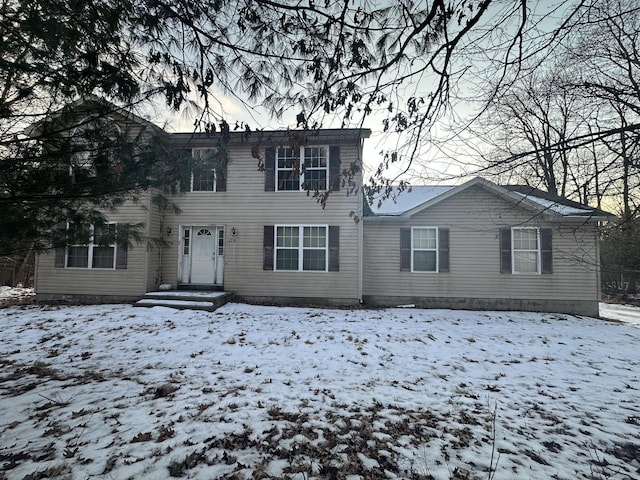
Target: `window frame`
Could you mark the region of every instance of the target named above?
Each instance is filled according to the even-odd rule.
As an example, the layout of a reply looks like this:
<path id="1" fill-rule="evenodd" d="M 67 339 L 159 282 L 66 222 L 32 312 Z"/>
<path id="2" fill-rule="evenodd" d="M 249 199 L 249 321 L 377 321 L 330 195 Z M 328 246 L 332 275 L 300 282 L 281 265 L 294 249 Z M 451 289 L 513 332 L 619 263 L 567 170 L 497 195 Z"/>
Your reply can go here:
<path id="1" fill-rule="evenodd" d="M 273 271 L 280 272 L 329 272 L 329 262 L 330 258 L 329 253 L 329 225 L 325 224 L 274 224 L 273 252 Z M 316 247 L 304 246 L 304 234 L 306 228 L 324 228 L 324 247 Z M 297 247 L 287 247 L 278 246 L 278 231 L 282 228 L 298 228 L 298 243 Z M 297 257 L 298 269 L 284 269 L 278 268 L 278 250 L 294 250 L 294 248 L 297 250 Z M 324 250 L 324 269 L 304 269 L 304 251 L 320 251 Z"/>
<path id="2" fill-rule="evenodd" d="M 290 167 L 280 167 L 280 154 L 281 150 L 296 150 L 296 148 L 284 146 L 279 146 L 275 148 L 275 191 L 280 192 L 288 192 L 327 191 L 329 187 L 330 177 L 330 147 L 327 145 L 305 145 L 297 148 L 298 152 L 298 161 L 293 163 Z M 324 152 L 325 166 L 306 166 L 306 149 L 322 149 Z M 317 172 L 324 172 L 324 184 L 323 188 L 310 188 L 305 183 L 305 174 L 306 170 Z M 281 172 L 290 172 L 293 177 L 297 176 L 298 189 L 291 189 L 281 188 L 280 175 Z M 311 180 L 316 183 L 319 180 Z"/>
<path id="3" fill-rule="evenodd" d="M 439 227 L 427 226 L 411 226 L 411 272 L 420 273 L 425 273 L 429 274 L 434 273 L 439 273 L 440 268 L 439 247 Z M 435 251 L 435 270 L 419 270 L 415 269 L 414 256 L 415 251 Z M 435 248 L 419 248 L 415 247 L 415 232 L 418 230 L 432 230 L 435 234 Z"/>
<path id="4" fill-rule="evenodd" d="M 91 178 L 95 178 L 98 173 L 95 161 L 98 154 L 104 152 L 107 156 L 108 164 L 112 169 L 117 163 L 117 150 L 119 142 L 122 137 L 123 133 L 122 129 L 113 117 L 109 116 L 103 118 L 90 116 L 82 119 L 72 131 L 70 136 L 72 158 L 68 167 L 68 172 L 69 176 L 75 179 L 77 173 L 83 173 Z M 108 141 L 107 145 L 102 145 L 101 142 L 91 138 L 94 133 L 99 131 L 102 138 Z"/>
<path id="5" fill-rule="evenodd" d="M 542 275 L 542 258 L 541 235 L 540 228 L 527 226 L 528 227 L 511 227 L 511 270 L 513 275 Z M 536 232 L 536 249 L 520 249 L 516 248 L 515 235 L 515 231 L 523 231 L 526 230 L 532 230 Z M 528 253 L 535 252 L 536 256 L 536 271 L 521 271 L 516 269 L 516 253 Z"/>
<path id="6" fill-rule="evenodd" d="M 210 179 L 207 179 L 207 184 L 210 180 L 211 182 L 212 189 L 194 189 L 194 184 L 196 176 L 193 166 L 190 171 L 189 184 L 189 193 L 208 193 L 217 192 L 217 169 L 215 165 L 212 165 L 211 170 L 211 175 Z M 216 149 L 205 147 L 195 147 L 191 149 L 192 160 L 202 160 L 203 156 L 207 152 L 215 152 Z M 203 168 L 201 172 L 208 171 L 208 169 Z"/>
<path id="7" fill-rule="evenodd" d="M 116 239 L 117 237 L 118 222 L 115 221 L 105 222 L 104 226 L 115 225 L 114 230 L 113 241 L 106 245 L 102 245 L 95 242 L 95 225 L 90 225 L 90 234 L 88 242 L 85 244 L 67 244 L 65 248 L 64 269 L 92 270 L 116 270 L 117 268 L 118 247 Z M 94 250 L 100 248 L 113 248 L 113 254 L 112 265 L 109 267 L 99 267 L 93 266 L 94 254 Z M 69 261 L 70 253 L 69 248 L 87 248 L 87 266 L 69 266 Z M 67 222 L 67 230 L 70 229 L 71 224 Z"/>

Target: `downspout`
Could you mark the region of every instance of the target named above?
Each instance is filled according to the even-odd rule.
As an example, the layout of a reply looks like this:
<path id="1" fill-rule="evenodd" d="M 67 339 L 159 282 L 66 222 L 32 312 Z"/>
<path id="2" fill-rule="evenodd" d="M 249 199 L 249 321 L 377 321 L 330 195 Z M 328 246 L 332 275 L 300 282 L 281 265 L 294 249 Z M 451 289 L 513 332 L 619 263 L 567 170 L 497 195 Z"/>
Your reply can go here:
<path id="1" fill-rule="evenodd" d="M 151 226 L 152 204 L 151 199 L 152 195 L 150 191 L 151 190 L 147 190 L 147 215 L 146 230 L 147 244 L 145 250 L 145 256 L 144 291 L 147 292 L 149 288 L 149 275 L 150 255 L 149 240 L 151 237 Z"/>
<path id="2" fill-rule="evenodd" d="M 363 302 L 363 259 L 364 255 L 363 248 L 363 227 L 364 223 L 362 213 L 364 212 L 361 205 L 358 212 L 359 217 L 358 228 L 358 269 L 358 299 L 360 304 L 364 303 Z"/>
<path id="3" fill-rule="evenodd" d="M 36 294 L 36 298 L 37 298 L 38 288 L 38 273 L 40 258 L 40 253 L 36 252 L 35 253 L 34 264 L 33 283 L 34 293 Z"/>
<path id="4" fill-rule="evenodd" d="M 597 222 L 594 229 L 595 240 L 596 250 L 596 269 L 597 291 L 597 299 L 598 305 L 602 298 L 602 277 L 600 255 L 600 228 L 601 222 Z"/>
<path id="5" fill-rule="evenodd" d="M 358 263 L 357 290 L 358 300 L 361 305 L 363 302 L 363 264 L 364 255 L 363 246 L 364 210 L 363 201 L 364 203 L 364 192 L 362 191 L 357 195 L 358 199 L 357 217 L 358 219 Z M 359 153 L 361 166 L 360 170 L 361 182 L 360 190 L 362 190 L 364 183 L 364 177 L 363 147 L 364 139 L 360 138 Z"/>

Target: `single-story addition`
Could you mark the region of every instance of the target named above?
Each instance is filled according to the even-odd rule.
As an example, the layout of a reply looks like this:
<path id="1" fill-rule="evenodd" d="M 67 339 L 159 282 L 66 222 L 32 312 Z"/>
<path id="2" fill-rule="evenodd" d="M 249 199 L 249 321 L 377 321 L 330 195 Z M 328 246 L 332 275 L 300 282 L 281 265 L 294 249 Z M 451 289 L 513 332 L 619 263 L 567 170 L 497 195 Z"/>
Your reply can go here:
<path id="1" fill-rule="evenodd" d="M 372 305 L 414 304 L 418 306 L 433 308 L 512 310 L 558 312 L 597 316 L 600 296 L 599 222 L 613 218 L 611 214 L 525 186 L 501 186 L 481 178 L 475 178 L 460 186 L 417 186 L 398 194 L 396 203 L 390 200 L 367 207 L 364 219 L 364 283 L 363 302 Z"/>
<path id="2" fill-rule="evenodd" d="M 414 304 L 425 308 L 506 309 L 565 312 L 597 316 L 600 293 L 598 238 L 598 223 L 611 217 L 598 210 L 527 188 L 503 187 L 478 177 L 460 186 L 415 186 L 392 199 L 370 205 L 362 198 L 362 143 L 371 133 L 365 129 L 323 129 L 310 134 L 288 131 L 261 132 L 262 143 L 255 145 L 241 133 L 232 132 L 223 139 L 227 161 L 209 169 L 201 166 L 220 149 L 221 138 L 214 134 L 167 134 L 173 146 L 202 160 L 198 171 L 186 172 L 181 193 L 171 197 L 182 213 L 160 210 L 152 200 L 153 191 L 108 213 L 109 225 L 94 229 L 94 237 L 85 245 L 71 245 L 37 256 L 35 286 L 38 300 L 131 301 L 166 284 L 175 290 L 223 289 L 249 302 L 293 304 L 386 305 Z M 106 246 L 97 242 L 104 227 L 115 231 L 127 224 L 143 224 L 148 243 Z M 324 208 L 311 192 L 331 192 Z M 161 238 L 165 247 L 154 247 L 153 239 Z M 259 169 L 256 156 L 264 161 Z"/>

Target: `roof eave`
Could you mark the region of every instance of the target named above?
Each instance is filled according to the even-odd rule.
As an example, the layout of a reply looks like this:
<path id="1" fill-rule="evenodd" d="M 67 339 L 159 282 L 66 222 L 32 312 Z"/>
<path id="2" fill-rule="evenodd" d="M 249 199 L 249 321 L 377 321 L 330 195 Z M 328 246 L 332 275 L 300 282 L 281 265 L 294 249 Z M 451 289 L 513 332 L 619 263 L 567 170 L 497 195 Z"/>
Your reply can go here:
<path id="1" fill-rule="evenodd" d="M 266 145 L 287 145 L 293 142 L 300 143 L 302 137 L 302 141 L 310 144 L 351 143 L 370 137 L 372 130 L 365 128 L 353 128 L 350 129 L 296 130 L 292 129 L 270 130 L 260 130 L 229 132 L 226 141 L 231 144 L 244 144 L 257 142 Z M 174 132 L 170 134 L 175 145 L 194 146 L 222 140 L 226 136 L 219 132 L 208 133 L 186 132 Z"/>
<path id="2" fill-rule="evenodd" d="M 562 220 L 573 223 L 594 223 L 608 221 L 612 221 L 618 218 L 614 215 L 609 215 L 595 214 L 591 215 L 585 214 L 587 215 L 562 215 Z"/>
<path id="3" fill-rule="evenodd" d="M 389 214 L 379 215 L 381 214 L 374 214 L 372 215 L 364 216 L 363 219 L 366 222 L 382 222 L 399 221 L 403 221 L 407 218 L 400 214 L 395 215 Z"/>

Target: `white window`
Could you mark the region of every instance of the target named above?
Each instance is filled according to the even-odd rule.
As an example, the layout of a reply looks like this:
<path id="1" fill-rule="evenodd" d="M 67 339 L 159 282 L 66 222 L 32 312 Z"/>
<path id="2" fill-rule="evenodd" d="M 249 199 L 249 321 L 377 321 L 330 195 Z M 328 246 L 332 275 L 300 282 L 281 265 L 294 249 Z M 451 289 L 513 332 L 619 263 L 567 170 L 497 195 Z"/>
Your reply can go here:
<path id="1" fill-rule="evenodd" d="M 538 228 L 518 228 L 512 228 L 512 265 L 514 274 L 540 274 L 540 237 Z"/>
<path id="2" fill-rule="evenodd" d="M 219 227 L 218 232 L 218 255 L 223 257 L 224 253 L 224 229 Z"/>
<path id="3" fill-rule="evenodd" d="M 276 150 L 276 186 L 278 191 L 321 190 L 327 190 L 328 170 L 328 160 L 329 156 L 328 147 L 324 146 L 299 147 L 297 148 L 281 147 Z"/>
<path id="4" fill-rule="evenodd" d="M 190 228 L 189 230 L 188 228 L 184 230 L 183 239 L 183 255 L 189 255 L 190 253 Z"/>
<path id="5" fill-rule="evenodd" d="M 419 272 L 438 272 L 438 229 L 435 227 L 414 227 L 412 230 L 412 271 Z"/>
<path id="6" fill-rule="evenodd" d="M 193 163 L 190 180 L 189 191 L 194 192 L 214 192 L 216 189 L 216 161 L 215 157 L 217 150 L 202 148 L 194 148 L 192 152 Z"/>
<path id="7" fill-rule="evenodd" d="M 66 268 L 116 269 L 116 223 L 111 223 L 100 226 L 90 227 L 89 231 L 82 232 L 82 227 L 70 223 L 68 229 L 71 239 L 79 239 L 84 235 L 88 235 L 88 241 L 85 243 L 68 245 L 66 252 Z"/>
<path id="8" fill-rule="evenodd" d="M 78 126 L 72 131 L 71 142 L 72 153 L 69 174 L 75 182 L 81 182 L 98 175 L 111 174 L 115 173 L 122 166 L 118 166 L 119 149 L 122 132 L 114 119 L 110 117 L 92 119 L 88 118 L 83 119 Z"/>
<path id="9" fill-rule="evenodd" d="M 280 271 L 327 271 L 328 241 L 328 228 L 324 226 L 276 226 L 275 233 L 275 270 Z"/>

